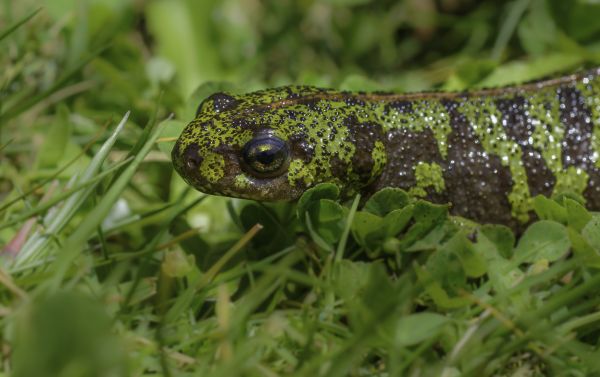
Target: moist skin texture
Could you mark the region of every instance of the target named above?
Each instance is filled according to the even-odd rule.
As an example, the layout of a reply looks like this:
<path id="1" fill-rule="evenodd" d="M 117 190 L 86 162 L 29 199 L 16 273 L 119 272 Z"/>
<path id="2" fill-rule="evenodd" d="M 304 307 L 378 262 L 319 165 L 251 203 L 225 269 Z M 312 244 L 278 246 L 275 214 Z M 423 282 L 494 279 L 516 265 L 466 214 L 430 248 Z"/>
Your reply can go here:
<path id="1" fill-rule="evenodd" d="M 531 197 L 573 192 L 584 197 L 588 208 L 600 211 L 600 68 L 572 75 L 515 86 L 459 93 L 437 92 L 407 94 L 346 92 L 302 86 L 288 86 L 239 95 L 216 92 L 201 104 L 196 118 L 184 129 L 172 152 L 175 169 L 191 185 L 204 193 L 259 200 L 296 200 L 307 189 L 323 181 L 337 184 L 347 198 L 360 192 L 365 197 L 384 187 L 400 187 L 416 197 L 439 203 L 451 203 L 451 213 L 485 223 L 501 223 L 516 228 L 532 219 Z M 278 138 L 287 146 L 285 163 L 268 176 L 258 174 L 244 161 L 244 146 L 256 139 Z"/>

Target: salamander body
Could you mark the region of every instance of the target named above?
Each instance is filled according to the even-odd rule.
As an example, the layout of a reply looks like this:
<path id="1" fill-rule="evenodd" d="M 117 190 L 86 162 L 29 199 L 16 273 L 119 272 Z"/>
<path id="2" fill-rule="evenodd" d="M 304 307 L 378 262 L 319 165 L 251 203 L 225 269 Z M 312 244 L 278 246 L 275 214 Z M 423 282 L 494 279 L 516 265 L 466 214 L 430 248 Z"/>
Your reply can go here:
<path id="1" fill-rule="evenodd" d="M 200 105 L 196 118 L 184 129 L 172 152 L 175 169 L 191 185 L 205 193 L 259 200 L 296 200 L 307 189 L 321 182 L 330 182 L 338 185 L 346 197 L 359 193 L 367 196 L 384 187 L 399 187 L 418 197 L 441 203 L 451 203 L 451 212 L 480 222 L 500 223 L 515 227 L 531 220 L 531 197 L 569 192 L 581 195 L 590 209 L 600 210 L 600 68 L 572 75 L 515 86 L 464 92 L 431 92 L 406 94 L 347 92 L 303 86 L 288 86 L 240 95 L 216 92 Z"/>

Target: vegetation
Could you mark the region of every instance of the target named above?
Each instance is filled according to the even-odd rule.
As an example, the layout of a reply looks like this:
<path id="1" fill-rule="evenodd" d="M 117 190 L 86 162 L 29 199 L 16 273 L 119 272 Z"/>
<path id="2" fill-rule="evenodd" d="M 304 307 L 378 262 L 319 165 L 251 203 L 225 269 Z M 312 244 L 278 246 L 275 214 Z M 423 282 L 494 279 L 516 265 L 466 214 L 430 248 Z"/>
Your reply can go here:
<path id="1" fill-rule="evenodd" d="M 169 153 L 173 140 L 206 96 L 221 87 L 244 91 L 293 82 L 346 89 L 409 91 L 431 89 L 457 90 L 525 81 L 600 63 L 600 6 L 597 1 L 529 0 L 502 1 L 450 0 L 279 0 L 47 1 L 39 9 L 33 0 L 2 0 L 0 10 L 0 376 L 411 376 L 600 376 L 600 218 L 586 210 L 580 198 L 564 195 L 554 198 L 536 197 L 533 204 L 539 219 L 520 235 L 503 226 L 478 224 L 448 215 L 448 207 L 413 199 L 401 190 L 386 189 L 368 199 L 339 200 L 337 187 L 323 184 L 307 192 L 298 203 L 269 204 L 205 196 L 190 189 L 172 170 Z"/>

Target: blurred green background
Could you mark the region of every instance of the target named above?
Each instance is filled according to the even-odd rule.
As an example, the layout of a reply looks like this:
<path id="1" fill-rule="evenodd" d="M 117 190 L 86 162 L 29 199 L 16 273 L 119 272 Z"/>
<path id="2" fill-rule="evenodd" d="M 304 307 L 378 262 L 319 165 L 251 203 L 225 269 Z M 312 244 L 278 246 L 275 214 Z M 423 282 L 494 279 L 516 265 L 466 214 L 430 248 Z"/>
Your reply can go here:
<path id="1" fill-rule="evenodd" d="M 457 90 L 522 82 L 600 64 L 600 2 L 593 0 L 286 0 L 45 0 L 0 0 L 0 30 L 7 30 L 39 7 L 40 11 L 0 43 L 0 205 L 34 188 L 30 196 L 1 211 L 4 222 L 19 216 L 40 201 L 50 184 L 35 189 L 37 184 L 55 176 L 62 186 L 85 168 L 126 110 L 132 114 L 108 161 L 121 161 L 147 137 L 149 127 L 173 114 L 162 136 L 174 137 L 191 118 L 202 98 L 223 86 L 240 92 L 293 83 L 357 90 L 415 91 L 426 90 Z M 44 299 L 27 307 L 1 287 L 2 370 L 9 370 L 13 361 L 19 376 L 47 376 L 128 375 L 122 370 L 149 371 L 166 370 L 164 357 L 183 371 L 195 368 L 185 354 L 204 360 L 204 373 L 219 363 L 221 375 L 229 375 L 225 359 L 209 356 L 225 352 L 217 324 L 214 301 L 222 299 L 214 286 L 199 299 L 173 303 L 186 292 L 186 259 L 179 254 L 169 254 L 174 282 L 162 294 L 180 311 L 171 316 L 164 335 L 153 329 L 159 324 L 160 304 L 154 309 L 163 263 L 162 251 L 146 249 L 165 226 L 173 237 L 198 227 L 200 233 L 170 247 L 194 256 L 201 274 L 258 220 L 267 228 L 240 259 L 257 260 L 294 244 L 306 246 L 306 238 L 289 223 L 282 240 L 272 237 L 280 224 L 268 222 L 269 211 L 289 217 L 289 208 L 210 198 L 165 224 L 168 206 L 193 203 L 201 195 L 189 190 L 172 169 L 169 154 L 170 142 L 163 140 L 146 158 L 88 246 L 75 265 L 74 281 L 64 285 L 80 292 L 48 296 L 36 287 L 49 278 L 42 269 L 15 270 L 18 285 Z M 300 315 L 290 309 L 290 332 L 309 333 L 324 344 L 336 344 L 340 332 L 352 341 L 342 317 L 322 334 L 314 328 L 306 329 Z M 108 178 L 69 220 L 64 232 L 55 235 L 59 245 L 86 217 L 110 187 Z M 331 296 L 306 309 L 302 301 L 288 307 L 319 319 Z M 24 228 L 20 222 L 0 229 L 0 246 L 6 247 Z M 233 294 L 248 266 L 239 265 L 226 282 Z M 264 338 L 280 333 L 281 317 L 268 317 Z M 352 266 L 364 280 L 384 271 L 377 266 Z M 271 308 L 252 306 L 241 327 L 254 309 L 270 314 L 281 303 L 275 300 Z M 63 353 L 49 351 L 61 348 L 62 336 L 74 345 Z M 234 340 L 254 351 L 254 343 L 244 343 L 241 329 Z M 125 363 L 120 350 L 123 343 L 131 350 Z M 170 347 L 167 356 L 156 356 L 161 346 Z M 13 343 L 22 346 L 10 362 Z M 87 299 L 91 296 L 104 304 L 102 309 Z M 278 357 L 286 361 L 286 353 L 277 349 Z M 156 243 L 172 240 L 156 237 Z M 292 351 L 300 347 L 289 341 Z M 91 317 L 98 326 L 85 322 Z"/>
<path id="2" fill-rule="evenodd" d="M 527 0 L 505 1 L 443 0 L 323 0 L 319 1 L 193 0 L 136 1 L 130 0 L 60 0 L 44 1 L 3 1 L 1 22 L 5 27 L 39 6 L 43 8 L 36 21 L 11 40 L 3 42 L 3 62 L 22 57 L 22 66 L 3 71 L 3 82 L 14 84 L 3 92 L 4 99 L 23 85 L 42 91 L 93 52 L 103 49 L 75 78 L 89 83 L 87 95 L 77 97 L 80 106 L 87 106 L 99 112 L 131 109 L 136 117 L 148 116 L 159 93 L 164 92 L 162 103 L 166 112 L 176 110 L 200 84 L 210 81 L 231 81 L 248 90 L 260 87 L 297 83 L 339 87 L 409 91 L 439 87 L 456 90 L 477 85 L 493 85 L 526 80 L 598 61 L 599 9 L 596 1 Z M 503 63 L 518 60 L 507 67 Z"/>
<path id="3" fill-rule="evenodd" d="M 8 39 L 1 41 L 0 70 L 0 145 L 10 141 L 4 152 L 8 159 L 0 185 L 0 199 L 12 189 L 14 180 L 23 188 L 76 155 L 99 131 L 98 127 L 131 109 L 134 126 L 126 128 L 127 137 L 119 140 L 118 149 L 127 150 L 138 140 L 143 126 L 154 119 L 163 119 L 172 113 L 179 124 L 170 127 L 164 136 L 176 136 L 183 123 L 190 121 L 200 101 L 213 90 L 225 86 L 243 91 L 294 83 L 358 90 L 413 91 L 435 89 L 452 90 L 517 83 L 600 63 L 600 5 L 594 0 L 526 0 L 504 1 L 446 0 L 286 0 L 270 1 L 248 0 L 156 0 L 79 0 L 17 1 L 3 0 L 0 7 L 0 27 L 7 28 L 38 7 L 42 10 Z M 172 176 L 167 154 L 154 156 L 158 166 L 145 171 L 155 186 L 138 188 L 149 197 L 169 198 L 170 186 L 164 184 Z M 161 149 L 167 153 L 171 144 L 163 144 Z M 76 165 L 64 173 L 71 174 L 78 169 Z M 182 182 L 175 176 L 174 185 Z"/>

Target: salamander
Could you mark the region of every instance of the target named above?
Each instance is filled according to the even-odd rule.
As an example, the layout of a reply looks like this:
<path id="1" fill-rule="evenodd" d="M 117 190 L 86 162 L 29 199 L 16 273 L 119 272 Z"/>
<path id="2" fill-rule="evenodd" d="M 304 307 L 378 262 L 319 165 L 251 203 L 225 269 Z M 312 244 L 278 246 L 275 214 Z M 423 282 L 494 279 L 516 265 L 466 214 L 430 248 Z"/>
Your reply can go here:
<path id="1" fill-rule="evenodd" d="M 600 68 L 564 76 L 511 86 L 462 92 L 374 93 L 341 91 L 304 86 L 285 86 L 246 94 L 216 93 L 201 102 L 196 116 L 184 129 L 171 152 L 175 169 L 188 184 L 205 193 L 264 201 L 294 201 L 306 190 L 324 181 L 337 184 L 346 198 L 359 193 L 366 197 L 385 187 L 400 187 L 413 196 L 437 203 L 450 203 L 451 213 L 484 223 L 499 223 L 514 227 L 531 221 L 533 196 L 572 192 L 584 198 L 587 208 L 600 210 Z"/>

